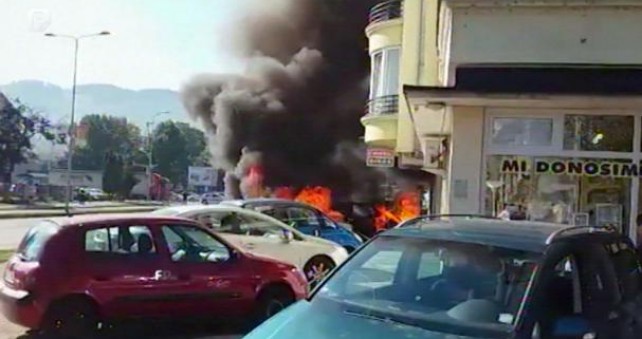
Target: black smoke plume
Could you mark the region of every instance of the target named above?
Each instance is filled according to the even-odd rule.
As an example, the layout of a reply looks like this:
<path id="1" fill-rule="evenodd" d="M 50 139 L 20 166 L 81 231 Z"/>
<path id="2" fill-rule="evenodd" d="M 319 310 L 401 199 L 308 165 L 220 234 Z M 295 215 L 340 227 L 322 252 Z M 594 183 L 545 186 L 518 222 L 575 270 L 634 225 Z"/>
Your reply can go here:
<path id="1" fill-rule="evenodd" d="M 364 30 L 367 24 L 369 8 L 381 0 L 256 0 L 247 16 L 227 32 L 238 32 L 229 38 L 230 48 L 247 62 L 247 70 L 241 75 L 202 74 L 192 79 L 182 89 L 183 101 L 190 115 L 203 123 L 209 135 L 214 165 L 228 172 L 227 184 L 238 185 L 237 178 L 242 180 L 252 166 L 260 166 L 265 174 L 265 184 L 269 186 L 292 186 L 323 185 L 346 196 L 377 197 L 381 173 L 365 167 L 363 147 L 358 144 L 364 132 L 359 120 L 363 115 L 368 90 L 369 58 Z M 238 196 L 242 191 L 236 187 L 227 189 L 228 194 Z"/>

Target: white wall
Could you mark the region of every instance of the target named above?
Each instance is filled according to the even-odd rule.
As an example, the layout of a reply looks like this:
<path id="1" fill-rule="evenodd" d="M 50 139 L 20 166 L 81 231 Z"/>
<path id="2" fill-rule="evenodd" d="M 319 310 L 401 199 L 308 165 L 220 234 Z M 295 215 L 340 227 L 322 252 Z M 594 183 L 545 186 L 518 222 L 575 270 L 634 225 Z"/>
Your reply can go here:
<path id="1" fill-rule="evenodd" d="M 642 7 L 615 7 L 601 6 L 597 7 L 539 6 L 519 7 L 519 1 L 512 7 L 452 7 L 452 38 L 450 42 L 451 54 L 446 66 L 452 70 L 456 64 L 485 63 L 562 63 L 585 64 L 642 64 Z M 442 36 L 448 33 L 449 23 L 442 23 Z"/>
<path id="2" fill-rule="evenodd" d="M 97 188 L 102 189 L 103 185 L 103 173 L 99 171 L 72 171 L 72 185 L 78 187 L 82 187 Z M 49 172 L 49 184 L 55 186 L 66 186 L 67 182 L 67 170 L 53 170 Z"/>
<path id="3" fill-rule="evenodd" d="M 482 204 L 481 195 L 483 187 L 482 183 L 484 175 L 482 169 L 484 111 L 482 107 L 474 107 L 453 107 L 453 130 L 450 154 L 451 154 L 447 179 L 448 194 L 443 196 L 449 199 L 449 207 L 447 211 L 441 211 L 453 214 L 476 214 L 481 212 Z"/>

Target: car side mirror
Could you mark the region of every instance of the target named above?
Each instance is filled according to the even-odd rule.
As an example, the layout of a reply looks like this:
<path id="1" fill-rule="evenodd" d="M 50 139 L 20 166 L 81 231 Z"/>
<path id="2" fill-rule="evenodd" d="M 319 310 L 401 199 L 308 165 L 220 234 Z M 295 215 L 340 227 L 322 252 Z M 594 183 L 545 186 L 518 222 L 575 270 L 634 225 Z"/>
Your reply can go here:
<path id="1" fill-rule="evenodd" d="M 595 332 L 591 327 L 588 321 L 582 317 L 576 316 L 570 316 L 557 319 L 554 323 L 553 330 L 553 338 L 566 339 L 566 338 L 581 339 L 595 339 L 597 336 Z"/>
<path id="2" fill-rule="evenodd" d="M 284 229 L 281 235 L 281 239 L 285 244 L 292 242 L 294 239 L 294 235 L 292 231 L 285 229 Z"/>

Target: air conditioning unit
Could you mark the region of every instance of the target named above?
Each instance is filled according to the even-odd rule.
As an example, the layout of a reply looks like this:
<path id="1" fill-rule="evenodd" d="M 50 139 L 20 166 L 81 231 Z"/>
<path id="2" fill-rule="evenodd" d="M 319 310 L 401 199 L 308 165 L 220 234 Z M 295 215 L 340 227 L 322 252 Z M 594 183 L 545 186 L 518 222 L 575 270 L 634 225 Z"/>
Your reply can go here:
<path id="1" fill-rule="evenodd" d="M 424 169 L 429 170 L 440 170 L 444 169 L 444 163 L 446 159 L 447 151 L 447 136 L 424 136 L 421 140 L 421 145 L 422 151 L 424 155 Z"/>

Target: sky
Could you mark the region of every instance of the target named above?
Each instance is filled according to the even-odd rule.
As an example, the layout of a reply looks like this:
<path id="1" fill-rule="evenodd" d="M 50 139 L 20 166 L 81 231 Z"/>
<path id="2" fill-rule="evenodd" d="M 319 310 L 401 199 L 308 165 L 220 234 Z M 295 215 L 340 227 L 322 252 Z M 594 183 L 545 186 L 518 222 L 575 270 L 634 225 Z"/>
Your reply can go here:
<path id="1" fill-rule="evenodd" d="M 20 80 L 39 80 L 70 88 L 72 83 L 73 59 L 73 40 L 45 37 L 46 32 L 73 35 L 90 34 L 106 30 L 112 35 L 80 39 L 78 74 L 78 84 L 98 83 L 111 84 L 129 89 L 164 88 L 176 90 L 193 75 L 204 72 L 228 73 L 240 71 L 242 65 L 225 47 L 234 22 L 242 13 L 247 0 L 0 0 L 0 85 Z"/>

